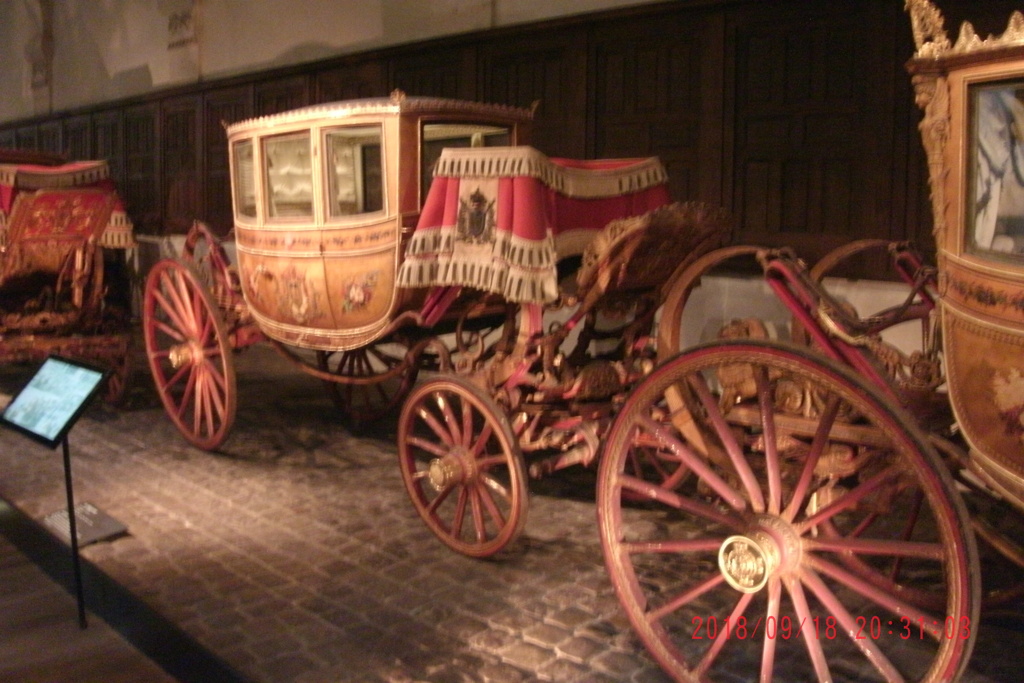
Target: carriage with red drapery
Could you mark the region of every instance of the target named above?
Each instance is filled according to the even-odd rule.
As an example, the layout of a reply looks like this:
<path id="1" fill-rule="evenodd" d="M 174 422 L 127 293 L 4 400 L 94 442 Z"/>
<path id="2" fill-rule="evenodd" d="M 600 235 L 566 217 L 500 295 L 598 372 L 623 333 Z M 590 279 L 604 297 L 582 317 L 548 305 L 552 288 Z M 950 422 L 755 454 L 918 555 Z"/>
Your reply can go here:
<path id="1" fill-rule="evenodd" d="M 22 150 L 0 150 L 0 363 L 36 362 L 55 352 L 98 365 L 110 373 L 104 399 L 115 404 L 123 398 L 131 370 L 130 282 L 124 252 L 135 246 L 131 224 L 113 184 L 106 161 L 70 161 L 58 155 Z"/>

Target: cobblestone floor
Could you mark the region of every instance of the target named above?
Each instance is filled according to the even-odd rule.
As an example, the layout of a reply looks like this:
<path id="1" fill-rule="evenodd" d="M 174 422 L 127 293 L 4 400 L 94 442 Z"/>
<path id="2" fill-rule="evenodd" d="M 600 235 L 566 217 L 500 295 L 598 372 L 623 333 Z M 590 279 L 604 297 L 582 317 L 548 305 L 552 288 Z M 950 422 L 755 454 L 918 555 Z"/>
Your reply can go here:
<path id="1" fill-rule="evenodd" d="M 405 495 L 397 465 L 392 425 L 358 438 L 342 427 L 321 383 L 292 368 L 267 347 L 255 347 L 238 356 L 239 414 L 232 435 L 220 453 L 204 453 L 186 445 L 157 405 L 144 370 L 137 377 L 127 411 L 94 405 L 70 436 L 76 499 L 90 502 L 128 526 L 128 536 L 83 548 L 83 557 L 250 680 L 269 683 L 368 681 L 412 682 L 627 681 L 654 683 L 667 680 L 629 627 L 614 596 L 601 556 L 592 498 L 582 475 L 548 482 L 532 497 L 524 538 L 495 561 L 477 561 L 452 554 L 426 531 Z M 64 505 L 60 451 L 48 451 L 11 432 L 0 433 L 0 495 L 36 519 Z M 1024 622 L 1019 613 L 982 630 L 967 681 L 1020 681 Z M 25 370 L 6 368 L 0 375 L 0 391 L 12 392 L 26 376 Z M 749 680 L 754 670 L 736 661 L 736 680 Z"/>

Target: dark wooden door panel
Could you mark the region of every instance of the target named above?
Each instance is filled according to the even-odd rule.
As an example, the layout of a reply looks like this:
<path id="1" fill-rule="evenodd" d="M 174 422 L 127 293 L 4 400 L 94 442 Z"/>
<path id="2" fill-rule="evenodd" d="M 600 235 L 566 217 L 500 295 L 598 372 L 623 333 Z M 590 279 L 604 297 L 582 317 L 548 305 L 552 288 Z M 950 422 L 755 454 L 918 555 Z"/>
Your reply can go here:
<path id="1" fill-rule="evenodd" d="M 205 94 L 203 105 L 204 111 L 202 152 L 204 156 L 204 193 L 200 216 L 217 235 L 224 236 L 233 228 L 233 221 L 230 188 L 229 153 L 225 125 L 252 117 L 253 107 L 253 90 L 247 86 L 216 91 Z"/>
<path id="2" fill-rule="evenodd" d="M 491 42 L 481 51 L 482 99 L 499 104 L 528 107 L 538 102 L 532 137 L 532 145 L 548 155 L 578 158 L 586 156 L 586 82 L 587 47 L 585 30 L 578 28 L 547 32 L 525 39 L 521 37 Z"/>
<path id="3" fill-rule="evenodd" d="M 879 4 L 847 1 L 812 6 L 791 4 L 786 11 L 769 11 L 761 7 L 739 11 L 732 16 L 733 73 L 731 137 L 731 207 L 737 218 L 740 241 L 797 247 L 799 253 L 813 259 L 834 246 L 862 236 L 890 235 L 893 163 L 878 163 L 891 158 L 893 138 L 892 103 L 894 78 L 899 76 L 881 39 L 865 40 L 865 25 L 880 29 L 886 11 Z"/>
<path id="4" fill-rule="evenodd" d="M 387 92 L 386 73 L 382 64 L 378 62 L 369 62 L 361 64 L 346 65 L 315 74 L 314 79 L 314 103 L 324 103 L 345 100 L 385 96 Z"/>
<path id="5" fill-rule="evenodd" d="M 302 107 L 308 105 L 310 101 L 309 75 L 301 75 L 261 82 L 255 85 L 255 115 L 268 115 Z"/>
<path id="6" fill-rule="evenodd" d="M 171 234 L 181 234 L 186 232 L 194 220 L 201 217 L 200 197 L 203 193 L 203 179 L 200 171 L 201 145 L 200 98 L 194 95 L 177 98 L 164 102 L 161 111 L 161 168 L 163 183 L 164 232 Z"/>
<path id="7" fill-rule="evenodd" d="M 120 189 L 125 183 L 125 160 L 123 114 L 122 110 L 111 110 L 97 113 L 91 116 L 92 140 L 92 156 L 98 159 L 106 159 L 109 165 L 111 177 Z"/>
<path id="8" fill-rule="evenodd" d="M 391 89 L 400 89 L 410 96 L 428 96 L 475 100 L 477 92 L 475 75 L 477 55 L 475 49 L 462 47 L 448 48 L 439 48 L 435 45 L 433 49 L 411 52 L 394 57 L 390 63 L 391 79 Z"/>
<path id="9" fill-rule="evenodd" d="M 38 127 L 34 125 L 19 128 L 16 132 L 16 145 L 18 149 L 29 150 L 39 150 Z"/>
<path id="10" fill-rule="evenodd" d="M 141 233 L 162 234 L 161 181 L 159 170 L 159 154 L 161 139 L 159 132 L 159 109 L 154 105 L 147 104 L 127 108 L 123 115 L 124 183 L 124 197 L 137 231 Z"/>
<path id="11" fill-rule="evenodd" d="M 37 145 L 39 150 L 55 153 L 63 153 L 63 141 L 62 128 L 60 120 L 53 120 L 40 124 L 38 131 Z"/>
<path id="12" fill-rule="evenodd" d="M 701 199 L 721 204 L 722 123 L 721 112 L 722 71 L 721 66 L 721 22 L 700 13 L 689 15 L 673 14 L 630 23 L 627 28 L 617 24 L 599 27 L 594 36 L 592 86 L 594 129 L 594 157 L 659 156 L 669 172 L 671 195 L 676 199 Z"/>
<path id="13" fill-rule="evenodd" d="M 94 159 L 92 149 L 92 133 L 90 117 L 86 115 L 70 117 L 63 122 L 63 136 L 62 151 L 71 159 Z"/>

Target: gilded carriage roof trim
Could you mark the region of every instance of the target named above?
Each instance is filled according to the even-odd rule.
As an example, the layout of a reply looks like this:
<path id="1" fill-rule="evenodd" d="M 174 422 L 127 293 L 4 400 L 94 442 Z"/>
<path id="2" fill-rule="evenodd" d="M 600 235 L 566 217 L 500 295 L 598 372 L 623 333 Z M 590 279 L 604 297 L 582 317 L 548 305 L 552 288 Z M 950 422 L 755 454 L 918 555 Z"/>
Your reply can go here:
<path id="1" fill-rule="evenodd" d="M 1005 31 L 999 35 L 992 35 L 983 39 L 978 36 L 971 22 L 964 22 L 961 26 L 958 38 L 955 43 L 951 43 L 944 26 L 944 19 L 939 9 L 929 0 L 906 0 L 905 6 L 910 15 L 916 48 L 915 58 L 924 60 L 1018 47 L 1024 47 L 1024 15 L 1019 10 L 1012 13 Z"/>
<path id="2" fill-rule="evenodd" d="M 357 99 L 314 105 L 279 113 L 244 120 L 225 126 L 229 136 L 248 131 L 269 129 L 275 127 L 320 120 L 339 119 L 365 115 L 398 114 L 410 112 L 461 114 L 527 121 L 533 120 L 534 109 L 495 104 L 490 104 L 436 97 L 411 97 L 397 90 L 389 97 Z"/>

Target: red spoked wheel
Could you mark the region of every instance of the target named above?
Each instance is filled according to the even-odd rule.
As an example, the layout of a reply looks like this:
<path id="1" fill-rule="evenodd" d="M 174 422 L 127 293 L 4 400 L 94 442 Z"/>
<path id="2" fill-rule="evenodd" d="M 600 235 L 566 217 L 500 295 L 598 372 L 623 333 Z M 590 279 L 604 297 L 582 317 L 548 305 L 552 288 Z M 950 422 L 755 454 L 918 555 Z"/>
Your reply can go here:
<path id="1" fill-rule="evenodd" d="M 619 599 L 638 635 L 666 672 L 681 681 L 732 680 L 957 680 L 971 653 L 980 600 L 977 551 L 962 501 L 956 496 L 950 474 L 907 415 L 848 370 L 806 349 L 746 339 L 696 347 L 662 364 L 634 390 L 608 432 L 598 478 L 598 518 L 605 561 Z M 634 451 L 655 441 L 692 472 L 681 487 L 666 487 L 661 476 L 646 479 L 628 464 Z"/>
<path id="2" fill-rule="evenodd" d="M 419 515 L 434 534 L 451 549 L 470 557 L 489 557 L 503 549 L 520 535 L 525 524 L 528 496 L 525 464 L 506 417 L 494 401 L 475 386 L 458 377 L 429 380 L 416 387 L 405 402 L 399 421 L 398 434 L 399 460 L 406 488 Z"/>
<path id="3" fill-rule="evenodd" d="M 641 439 L 637 440 L 628 454 L 624 466 L 624 474 L 651 482 L 658 482 L 659 486 L 666 490 L 674 490 L 684 482 L 690 473 L 689 468 L 670 450 L 664 448 L 654 439 Z M 624 498 L 631 501 L 645 500 L 644 496 L 627 490 L 623 492 Z"/>
<path id="4" fill-rule="evenodd" d="M 419 368 L 414 354 L 410 355 L 409 346 L 400 339 L 383 339 L 355 349 L 333 352 L 317 351 L 317 362 L 319 368 L 336 376 L 336 380 L 326 381 L 328 392 L 335 403 L 348 418 L 358 425 L 375 421 L 389 414 L 401 403 L 415 383 Z"/>
<path id="5" fill-rule="evenodd" d="M 177 428 L 190 443 L 201 449 L 213 450 L 223 443 L 233 423 L 236 412 L 236 380 L 231 346 L 218 308 L 192 265 L 165 258 L 157 263 L 148 274 L 144 296 L 143 329 L 148 361 L 156 389 L 167 413 Z"/>

